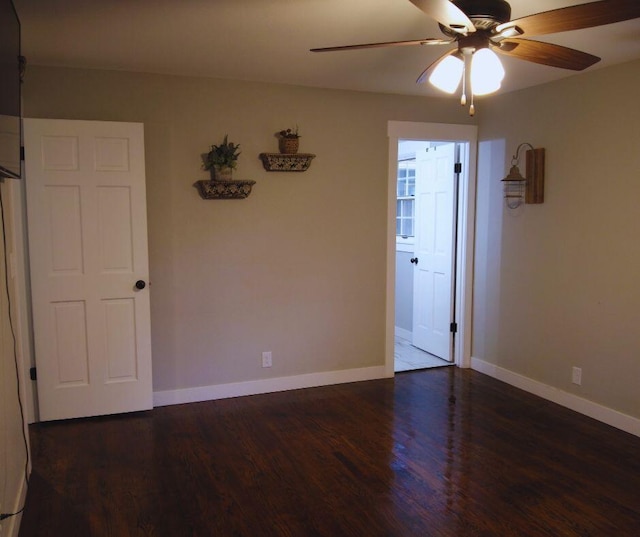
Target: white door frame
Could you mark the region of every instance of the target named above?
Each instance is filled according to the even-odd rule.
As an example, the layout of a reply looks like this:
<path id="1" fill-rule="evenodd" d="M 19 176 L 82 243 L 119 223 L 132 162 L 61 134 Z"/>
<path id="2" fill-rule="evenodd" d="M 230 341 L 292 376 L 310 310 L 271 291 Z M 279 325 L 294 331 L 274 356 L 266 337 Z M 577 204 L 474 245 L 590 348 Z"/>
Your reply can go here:
<path id="1" fill-rule="evenodd" d="M 468 170 L 463 170 L 459 191 L 457 231 L 458 241 L 456 251 L 456 292 L 455 305 L 458 327 L 453 358 L 456 366 L 469 369 L 471 362 L 471 345 L 473 278 L 473 253 L 475 234 L 475 210 L 477 147 L 477 125 L 466 125 L 388 121 L 389 151 L 388 177 L 387 232 L 386 331 L 385 365 L 386 377 L 394 376 L 395 287 L 396 237 L 396 203 L 398 144 L 399 139 L 460 142 L 469 148 L 463 166 L 468 165 Z"/>

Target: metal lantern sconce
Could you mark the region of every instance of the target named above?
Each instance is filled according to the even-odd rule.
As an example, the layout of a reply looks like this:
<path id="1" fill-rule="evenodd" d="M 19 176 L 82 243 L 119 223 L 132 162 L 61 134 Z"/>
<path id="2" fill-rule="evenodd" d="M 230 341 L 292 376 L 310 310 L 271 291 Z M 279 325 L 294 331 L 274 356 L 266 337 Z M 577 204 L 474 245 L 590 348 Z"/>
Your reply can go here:
<path id="1" fill-rule="evenodd" d="M 503 180 L 505 201 L 508 208 L 513 209 L 520 207 L 523 203 L 532 204 L 544 203 L 544 168 L 545 152 L 544 148 L 535 149 L 530 143 L 521 143 L 517 148 L 516 152 L 512 159 L 511 168 L 507 176 Z M 520 149 L 525 146 L 529 148 L 526 152 L 526 172 L 523 178 L 518 166 L 519 164 Z"/>
<path id="2" fill-rule="evenodd" d="M 511 209 L 516 209 L 523 204 L 525 197 L 526 179 L 522 176 L 516 163 L 518 159 L 514 156 L 509 174 L 502 180 L 506 206 Z"/>

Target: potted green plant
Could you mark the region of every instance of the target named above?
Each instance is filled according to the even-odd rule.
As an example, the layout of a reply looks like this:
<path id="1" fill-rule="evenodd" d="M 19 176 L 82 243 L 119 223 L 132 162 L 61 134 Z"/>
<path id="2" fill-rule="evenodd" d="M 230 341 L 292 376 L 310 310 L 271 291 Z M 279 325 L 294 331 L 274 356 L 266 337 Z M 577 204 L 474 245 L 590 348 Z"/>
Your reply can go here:
<path id="1" fill-rule="evenodd" d="M 240 154 L 239 148 L 241 144 L 235 144 L 232 142 L 228 142 L 228 135 L 225 135 L 223 143 L 219 145 L 212 145 L 210 150 L 204 157 L 204 166 L 205 170 L 211 170 L 212 176 L 212 180 L 217 181 L 227 181 L 231 180 L 232 174 L 232 170 L 237 167 L 237 161 Z"/>
<path id="2" fill-rule="evenodd" d="M 295 129 L 290 129 L 282 130 L 277 133 L 279 140 L 279 149 L 280 153 L 285 154 L 294 154 L 298 152 L 299 144 L 299 140 L 300 136 L 298 132 L 298 128 L 297 125 Z"/>

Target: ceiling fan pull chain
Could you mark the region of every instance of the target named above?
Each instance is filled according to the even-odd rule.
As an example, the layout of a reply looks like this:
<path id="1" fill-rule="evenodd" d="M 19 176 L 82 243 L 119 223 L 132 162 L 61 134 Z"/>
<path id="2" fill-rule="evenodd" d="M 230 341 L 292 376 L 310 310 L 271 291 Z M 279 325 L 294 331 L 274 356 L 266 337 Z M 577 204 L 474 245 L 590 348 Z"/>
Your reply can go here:
<path id="1" fill-rule="evenodd" d="M 465 57 L 465 62 L 463 67 L 462 84 L 461 105 L 465 107 L 467 101 L 466 96 L 466 66 L 467 62 Z"/>
<path id="2" fill-rule="evenodd" d="M 475 115 L 474 96 L 473 90 L 471 90 L 471 103 L 469 109 L 469 114 L 470 116 L 474 116 Z"/>

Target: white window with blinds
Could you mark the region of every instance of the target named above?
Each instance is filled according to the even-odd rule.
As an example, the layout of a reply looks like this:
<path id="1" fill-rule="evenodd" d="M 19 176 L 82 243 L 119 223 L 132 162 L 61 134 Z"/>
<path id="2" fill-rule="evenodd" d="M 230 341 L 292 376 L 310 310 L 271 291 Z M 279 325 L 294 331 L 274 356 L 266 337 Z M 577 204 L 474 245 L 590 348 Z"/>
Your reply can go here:
<path id="1" fill-rule="evenodd" d="M 396 235 L 397 243 L 413 244 L 415 221 L 415 196 L 416 164 L 415 157 L 411 159 L 403 160 L 398 161 L 397 193 Z"/>

